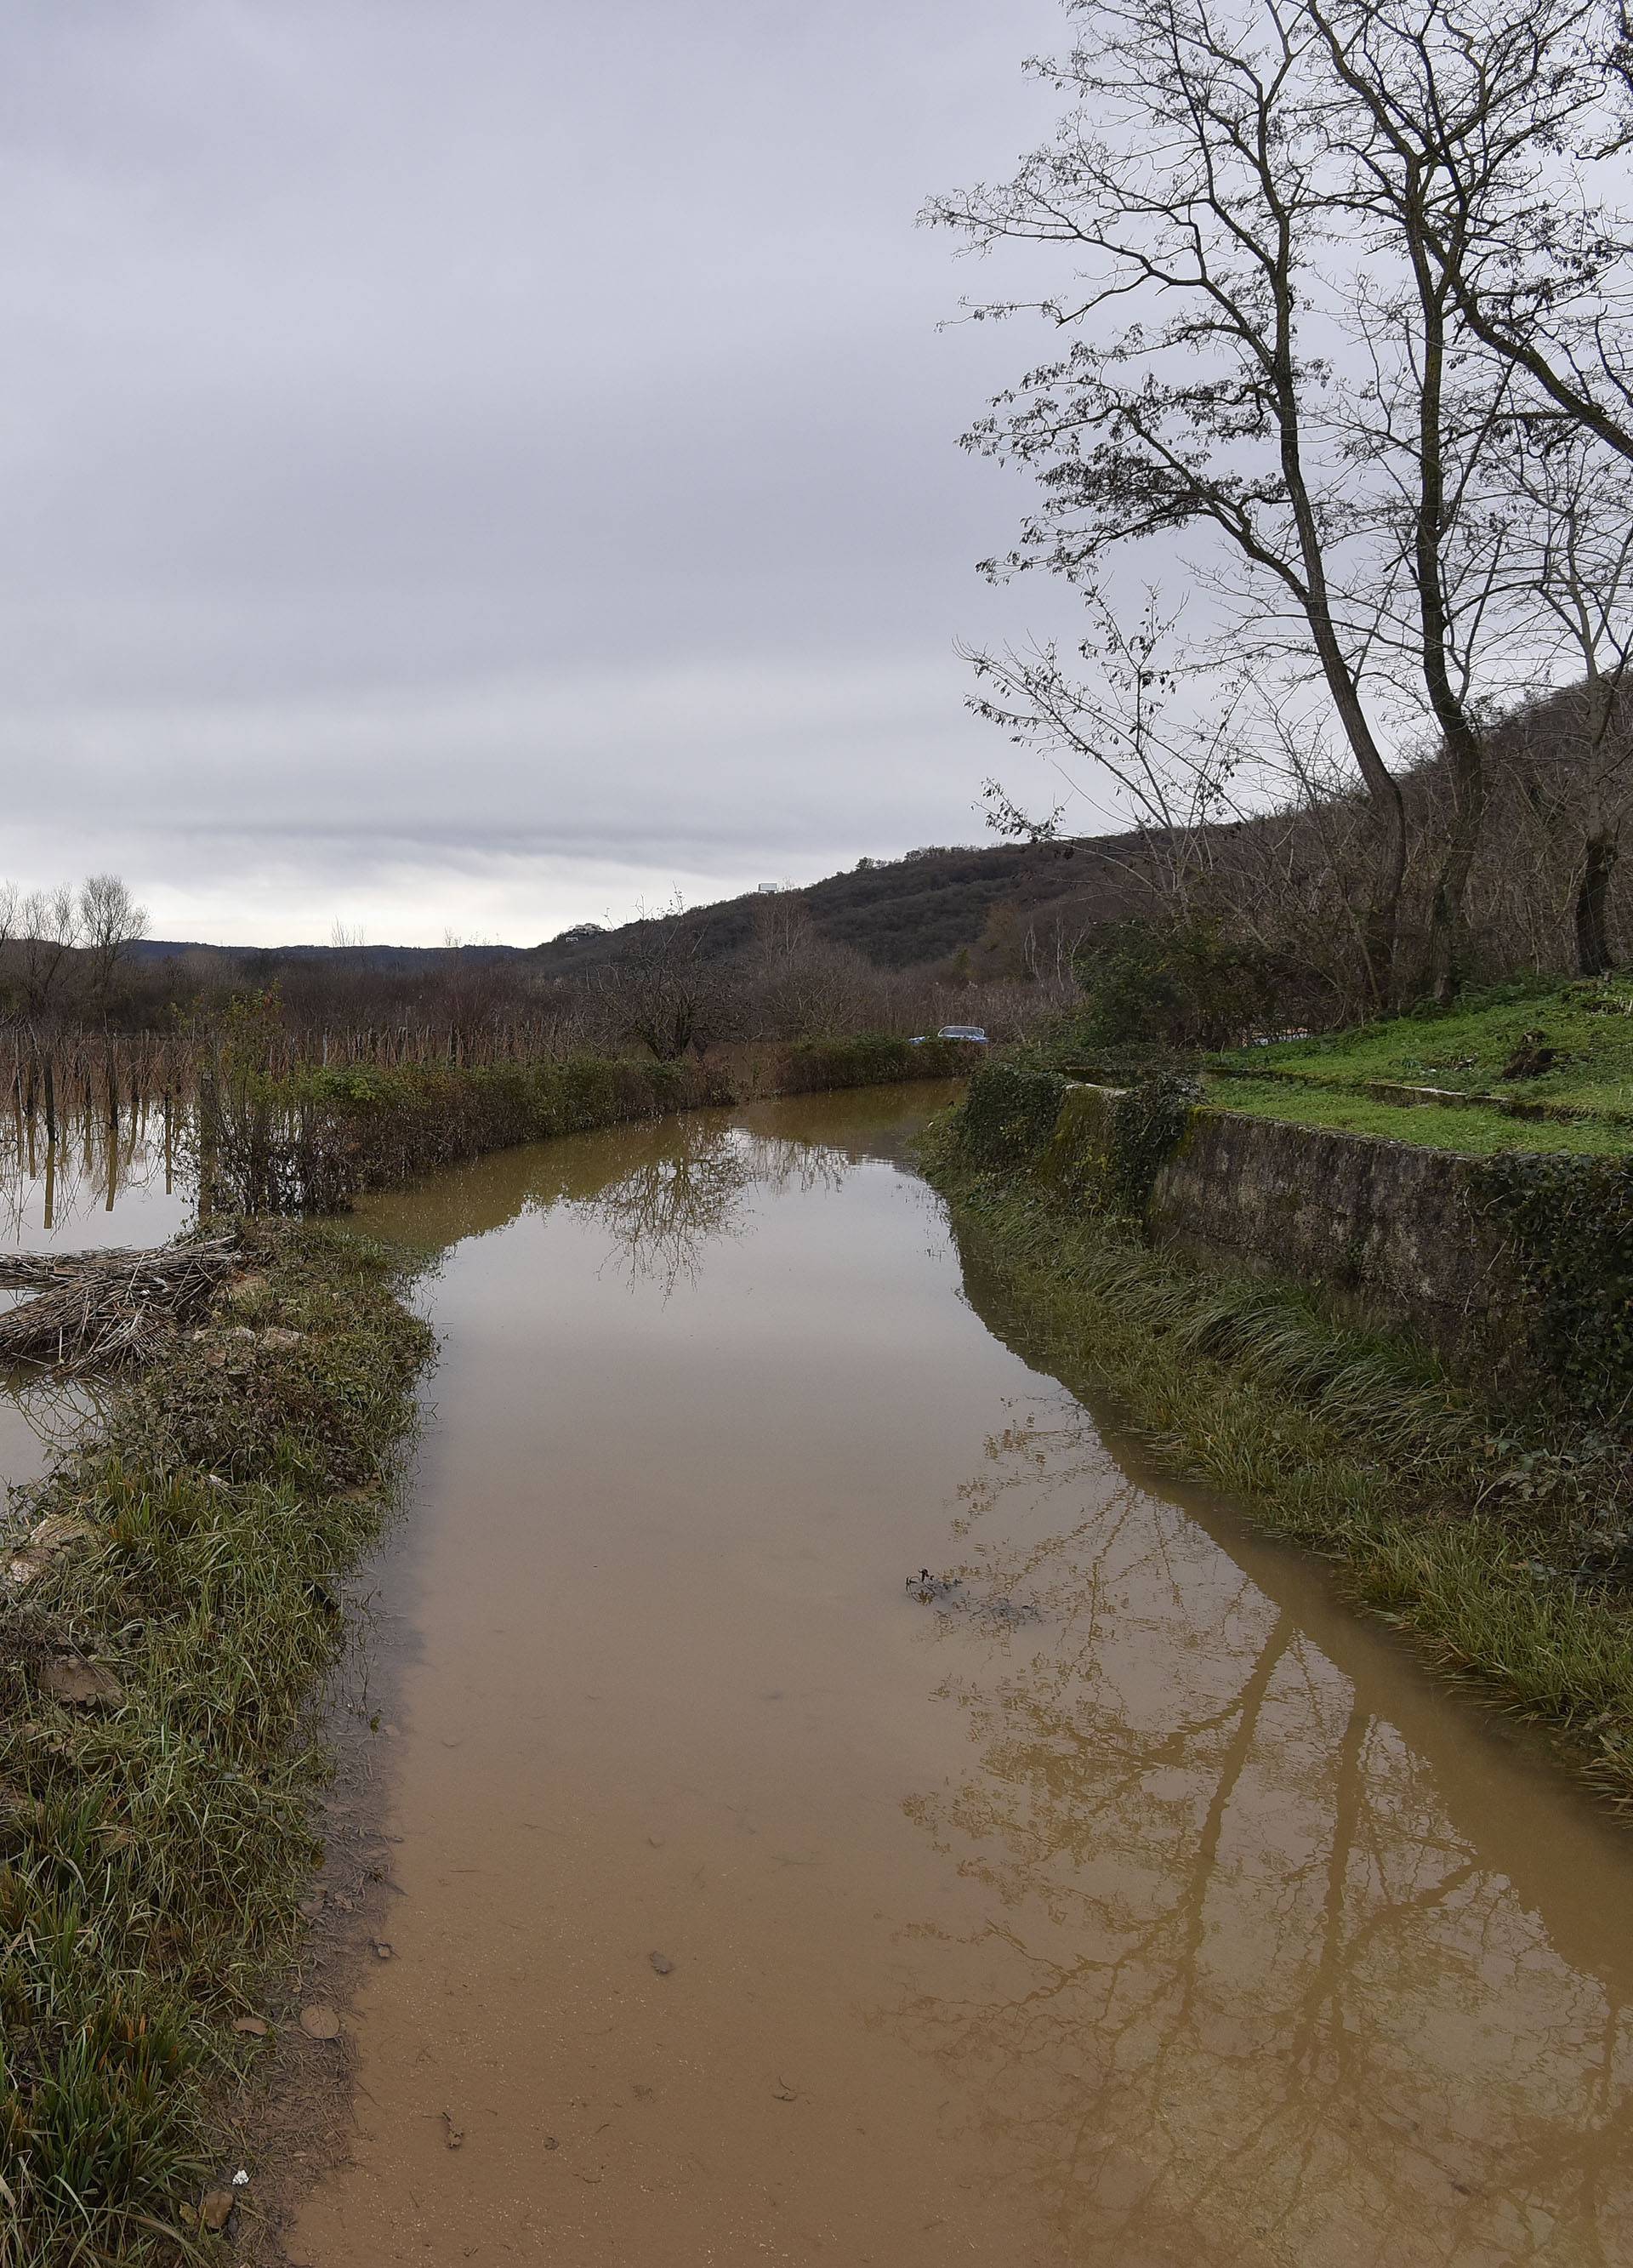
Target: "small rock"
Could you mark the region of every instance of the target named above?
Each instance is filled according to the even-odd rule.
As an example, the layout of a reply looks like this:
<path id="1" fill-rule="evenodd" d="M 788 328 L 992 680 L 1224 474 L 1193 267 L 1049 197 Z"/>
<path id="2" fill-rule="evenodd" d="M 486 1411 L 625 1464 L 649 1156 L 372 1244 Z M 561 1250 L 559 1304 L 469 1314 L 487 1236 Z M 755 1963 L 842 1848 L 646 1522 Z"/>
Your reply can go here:
<path id="1" fill-rule="evenodd" d="M 5 1566 L 3 1578 L 9 1587 L 22 1590 L 44 1572 L 56 1555 L 74 1543 L 91 1540 L 97 1532 L 88 1521 L 73 1513 L 49 1514 L 39 1522 Z"/>
<path id="2" fill-rule="evenodd" d="M 75 1653 L 63 1653 L 53 1658 L 40 1673 L 40 1682 L 44 1690 L 61 1701 L 77 1706 L 119 1707 L 125 1697 L 118 1680 L 109 1671 Z"/>
<path id="3" fill-rule="evenodd" d="M 291 1349 L 303 1344 L 305 1335 L 296 1329 L 274 1326 L 263 1329 L 260 1334 L 260 1344 L 266 1348 L 276 1350 Z"/>
<path id="4" fill-rule="evenodd" d="M 199 2208 L 199 2222 L 207 2232 L 218 2233 L 225 2229 L 238 2202 L 231 2188 L 217 2188 L 206 2192 Z"/>
<path id="5" fill-rule="evenodd" d="M 235 2020 L 232 2028 L 234 2033 L 245 2036 L 263 2037 L 268 2035 L 268 2026 L 265 2021 L 254 2015 L 246 2015 Z"/>
<path id="6" fill-rule="evenodd" d="M 394 1957 L 394 1948 L 389 1941 L 382 1940 L 373 1940 L 371 1948 L 376 1958 L 381 1961 L 388 1961 Z"/>
<path id="7" fill-rule="evenodd" d="M 302 2008 L 298 2020 L 303 2032 L 314 2041 L 327 2042 L 336 2039 L 340 2035 L 342 2028 L 340 2017 L 332 2007 L 313 2005 Z"/>
<path id="8" fill-rule="evenodd" d="M 666 1976 L 673 1972 L 674 1963 L 669 1957 L 659 1952 L 652 1952 L 649 1957 L 651 1967 L 658 1976 Z"/>

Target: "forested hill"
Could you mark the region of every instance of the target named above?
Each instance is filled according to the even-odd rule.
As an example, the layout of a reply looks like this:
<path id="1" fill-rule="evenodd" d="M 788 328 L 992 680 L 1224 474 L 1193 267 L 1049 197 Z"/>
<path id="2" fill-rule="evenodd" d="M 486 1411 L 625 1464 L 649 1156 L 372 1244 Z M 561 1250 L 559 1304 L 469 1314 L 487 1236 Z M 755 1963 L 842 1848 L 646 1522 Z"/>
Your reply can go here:
<path id="1" fill-rule="evenodd" d="M 749 944 L 766 920 L 798 910 L 824 939 L 855 949 L 876 966 L 894 968 L 939 963 L 967 948 L 975 973 L 1009 974 L 1026 936 L 1077 932 L 1130 910 L 1136 895 L 1127 872 L 1136 838 L 1109 836 L 1070 843 L 924 849 L 889 860 L 862 860 L 856 868 L 771 895 L 756 892 L 688 909 L 680 917 L 682 927 L 697 932 L 706 957 L 728 957 Z M 281 963 L 320 960 L 407 972 L 416 964 L 445 960 L 448 947 L 297 945 L 256 951 L 148 938 L 132 948 L 131 959 L 149 962 L 179 956 L 207 964 L 231 959 L 250 977 L 272 981 Z M 524 961 L 548 977 L 582 975 L 615 961 L 651 929 L 651 921 L 569 931 L 535 946 L 467 946 L 458 950 L 474 960 Z"/>
<path id="2" fill-rule="evenodd" d="M 1052 931 L 1057 914 L 1066 928 L 1083 928 L 1129 911 L 1136 896 L 1127 869 L 1134 838 L 1112 836 L 1072 843 L 925 849 L 893 860 L 863 860 L 857 867 L 771 896 L 755 893 L 689 910 L 682 922 L 702 932 L 703 951 L 726 956 L 747 946 L 771 909 L 800 910 L 824 939 L 853 948 L 879 967 L 899 968 L 941 962 L 967 947 L 978 961 L 1006 959 L 1027 929 Z M 634 923 L 589 933 L 570 932 L 541 946 L 536 957 L 546 974 L 577 975 L 618 958 L 649 924 Z"/>

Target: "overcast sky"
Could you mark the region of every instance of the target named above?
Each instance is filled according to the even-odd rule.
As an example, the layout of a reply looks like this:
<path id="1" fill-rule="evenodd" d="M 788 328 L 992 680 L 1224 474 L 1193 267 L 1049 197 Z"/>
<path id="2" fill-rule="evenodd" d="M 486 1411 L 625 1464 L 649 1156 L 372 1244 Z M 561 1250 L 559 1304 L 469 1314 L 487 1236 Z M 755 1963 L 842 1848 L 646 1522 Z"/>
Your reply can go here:
<path id="1" fill-rule="evenodd" d="M 1047 128 L 1049 99 L 1019 68 L 1062 29 L 1055 0 L 15 0 L 0 18 L 0 303 L 8 413 L 0 427 L 0 715 L 11 823 L 0 871 L 27 886 L 111 865 L 151 907 L 157 934 L 265 942 L 327 936 L 337 918 L 376 939 L 436 943 L 448 932 L 524 942 L 681 890 L 689 902 L 982 831 L 972 806 L 1005 744 L 966 714 L 956 638 L 1001 638 L 1059 599 L 988 590 L 973 562 L 1011 538 L 1025 489 L 957 449 L 958 431 L 1039 344 L 1010 328 L 937 328 L 990 277 L 913 221 L 927 193 L 1001 173 Z"/>

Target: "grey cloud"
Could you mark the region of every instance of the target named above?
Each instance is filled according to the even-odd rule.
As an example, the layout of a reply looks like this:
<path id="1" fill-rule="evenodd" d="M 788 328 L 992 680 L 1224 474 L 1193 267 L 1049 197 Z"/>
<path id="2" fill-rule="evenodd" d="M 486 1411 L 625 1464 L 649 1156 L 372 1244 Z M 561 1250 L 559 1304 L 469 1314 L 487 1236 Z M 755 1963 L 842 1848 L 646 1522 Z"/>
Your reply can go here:
<path id="1" fill-rule="evenodd" d="M 1032 349 L 1007 333 L 935 329 L 969 278 L 911 219 L 930 188 L 1004 166 L 1044 115 L 1018 63 L 1059 29 L 1049 0 L 837 0 L 824 8 L 651 0 L 102 0 L 66 11 L 41 1 L 0 25 L 0 293 L 11 413 L 0 429 L 0 725 L 24 880 L 80 868 L 92 836 L 174 924 L 284 936 L 313 876 L 349 880 L 404 938 L 493 913 L 533 936 L 607 887 L 659 896 L 675 874 L 700 889 L 976 831 L 969 805 L 1002 747 L 964 718 L 954 639 L 1036 620 L 1045 594 L 986 593 L 970 564 L 1008 536 L 1019 491 L 955 449 L 958 429 Z"/>

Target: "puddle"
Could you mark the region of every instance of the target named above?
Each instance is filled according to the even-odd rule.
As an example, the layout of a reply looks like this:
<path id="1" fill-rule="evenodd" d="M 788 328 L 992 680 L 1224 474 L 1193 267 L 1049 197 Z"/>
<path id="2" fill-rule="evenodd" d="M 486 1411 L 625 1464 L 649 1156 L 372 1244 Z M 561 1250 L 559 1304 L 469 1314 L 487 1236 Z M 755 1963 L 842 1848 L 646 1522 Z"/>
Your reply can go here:
<path id="1" fill-rule="evenodd" d="M 1626 1930 L 1633 1846 L 1507 1739 L 1334 1604 L 1319 1569 L 1251 1536 L 1224 1506 L 1169 1487 L 1004 1343 L 999 1304 L 960 1270 L 939 1206 L 902 1159 L 924 1096 L 886 1092 L 781 1103 L 504 1153 L 367 1208 L 368 1225 L 454 1248 L 428 1294 L 445 1343 L 412 1515 L 383 1574 L 382 1628 L 405 1633 L 391 1675 L 392 1959 L 364 1972 L 348 2021 L 359 2062 L 351 2158 L 305 2201 L 288 2250 L 309 2268 L 522 2261 L 577 2268 L 796 2262 L 1181 2268 L 1615 2263 L 1633 2241 Z"/>

